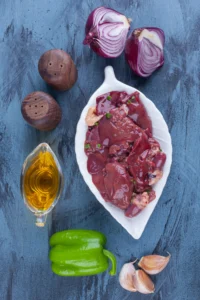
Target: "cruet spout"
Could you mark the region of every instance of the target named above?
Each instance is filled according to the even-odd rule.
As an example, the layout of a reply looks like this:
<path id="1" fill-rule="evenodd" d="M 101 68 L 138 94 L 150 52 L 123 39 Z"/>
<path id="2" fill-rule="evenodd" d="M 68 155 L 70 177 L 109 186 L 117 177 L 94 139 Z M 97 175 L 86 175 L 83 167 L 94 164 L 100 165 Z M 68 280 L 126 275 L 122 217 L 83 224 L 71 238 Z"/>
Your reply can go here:
<path id="1" fill-rule="evenodd" d="M 63 187 L 63 174 L 60 165 L 54 152 L 47 143 L 42 143 L 36 147 L 34 151 L 29 154 L 24 163 L 22 168 L 21 177 L 21 191 L 24 202 L 30 211 L 36 216 L 36 220 L 35 224 L 40 227 L 44 226 L 46 221 L 47 215 L 53 208 L 59 200 Z"/>

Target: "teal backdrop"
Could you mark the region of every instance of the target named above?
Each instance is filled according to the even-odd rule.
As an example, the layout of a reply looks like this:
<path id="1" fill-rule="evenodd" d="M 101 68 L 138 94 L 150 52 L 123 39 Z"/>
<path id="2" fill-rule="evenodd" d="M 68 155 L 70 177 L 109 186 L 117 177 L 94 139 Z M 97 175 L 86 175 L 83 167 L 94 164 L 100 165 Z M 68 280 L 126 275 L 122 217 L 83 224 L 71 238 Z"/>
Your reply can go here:
<path id="1" fill-rule="evenodd" d="M 0 0 L 0 183 L 0 300 L 144 300 L 200 300 L 200 198 L 199 194 L 200 142 L 200 6 L 199 0 L 100 0 L 87 0 L 83 1 L 73 0 Z M 77 122 L 83 108 L 91 95 L 102 83 L 104 76 L 104 68 L 108 65 L 112 65 L 119 80 L 140 90 L 154 102 L 163 115 L 169 127 L 173 143 L 173 164 L 167 184 L 156 208 L 152 215 L 140 240 L 134 240 L 110 215 L 98 202 L 86 186 L 77 166 L 74 149 L 74 140 Z M 52 274 L 48 257 L 49 248 L 48 243 L 49 238 L 54 232 L 70 228 L 88 228 L 102 231 L 107 237 L 107 248 L 116 254 L 118 262 L 118 273 L 124 263 L 136 257 L 151 253 L 163 254 L 168 250 L 173 256 L 167 268 L 160 275 L 155 277 L 156 291 L 151 295 L 132 294 L 122 289 L 118 282 L 118 276 L 110 277 L 107 272 L 97 276 L 78 278 L 62 278 Z M 108 6 L 123 13 L 133 19 L 131 29 L 144 26 L 157 26 L 164 30 L 166 37 L 164 66 L 147 79 L 135 77 L 126 63 L 123 53 L 118 59 L 105 59 L 96 55 L 87 47 L 82 45 L 85 23 L 90 12 L 95 8 L 102 5 Z M 37 228 L 34 224 L 34 218 L 24 205 L 20 192 L 20 171 L 26 157 L 40 142 L 47 142 L 56 153 L 64 171 L 65 185 L 61 199 L 49 217 L 45 228 Z M 42 53 L 53 48 L 60 48 L 69 52 L 78 67 L 78 80 L 75 86 L 67 92 L 57 92 L 46 85 L 39 75 L 37 69 L 38 60 Z M 37 90 L 48 92 L 57 100 L 63 111 L 62 123 L 52 132 L 40 132 L 29 126 L 22 118 L 20 108 L 22 100 L 27 94 Z"/>

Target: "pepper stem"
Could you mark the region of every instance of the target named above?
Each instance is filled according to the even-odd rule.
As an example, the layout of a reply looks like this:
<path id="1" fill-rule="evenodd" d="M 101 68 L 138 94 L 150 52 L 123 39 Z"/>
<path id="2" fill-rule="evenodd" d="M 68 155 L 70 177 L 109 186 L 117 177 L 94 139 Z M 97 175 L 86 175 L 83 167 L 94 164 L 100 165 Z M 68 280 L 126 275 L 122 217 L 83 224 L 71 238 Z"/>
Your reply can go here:
<path id="1" fill-rule="evenodd" d="M 109 251 L 104 249 L 103 252 L 106 257 L 111 261 L 112 266 L 109 272 L 110 275 L 115 275 L 116 273 L 116 266 L 117 264 L 115 256 Z"/>

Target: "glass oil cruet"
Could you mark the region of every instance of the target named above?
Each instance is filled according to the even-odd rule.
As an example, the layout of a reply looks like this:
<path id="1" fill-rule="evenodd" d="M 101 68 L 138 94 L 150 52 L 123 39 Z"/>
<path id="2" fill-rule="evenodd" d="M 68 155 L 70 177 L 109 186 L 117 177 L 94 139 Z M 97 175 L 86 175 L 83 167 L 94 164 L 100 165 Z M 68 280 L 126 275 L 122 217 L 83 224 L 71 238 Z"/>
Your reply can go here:
<path id="1" fill-rule="evenodd" d="M 63 187 L 63 174 L 59 163 L 56 156 L 50 147 L 47 143 L 41 143 L 29 154 L 24 163 L 22 168 L 21 177 L 21 192 L 25 203 L 29 210 L 35 214 L 36 220 L 35 224 L 40 227 L 44 226 L 46 222 L 47 214 L 51 211 L 58 201 L 60 197 Z"/>

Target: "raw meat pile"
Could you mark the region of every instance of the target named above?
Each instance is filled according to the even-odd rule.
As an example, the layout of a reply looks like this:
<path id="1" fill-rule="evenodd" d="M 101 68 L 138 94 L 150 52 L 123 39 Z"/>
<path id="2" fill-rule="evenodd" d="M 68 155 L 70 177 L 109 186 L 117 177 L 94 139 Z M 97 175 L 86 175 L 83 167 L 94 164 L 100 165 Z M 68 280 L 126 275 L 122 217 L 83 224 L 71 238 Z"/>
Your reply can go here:
<path id="1" fill-rule="evenodd" d="M 162 176 L 162 169 L 166 160 L 166 156 L 162 151 L 158 142 L 152 136 L 152 123 L 140 99 L 139 92 L 135 92 L 129 95 L 125 92 L 119 92 L 114 91 L 101 95 L 96 100 L 96 107 L 90 108 L 86 117 L 86 122 L 89 127 L 86 135 L 85 146 L 85 152 L 88 157 L 87 165 L 88 171 L 92 176 L 93 182 L 106 202 L 110 202 L 124 211 L 127 217 L 134 217 L 139 213 L 156 197 L 155 192 L 152 187 Z"/>

